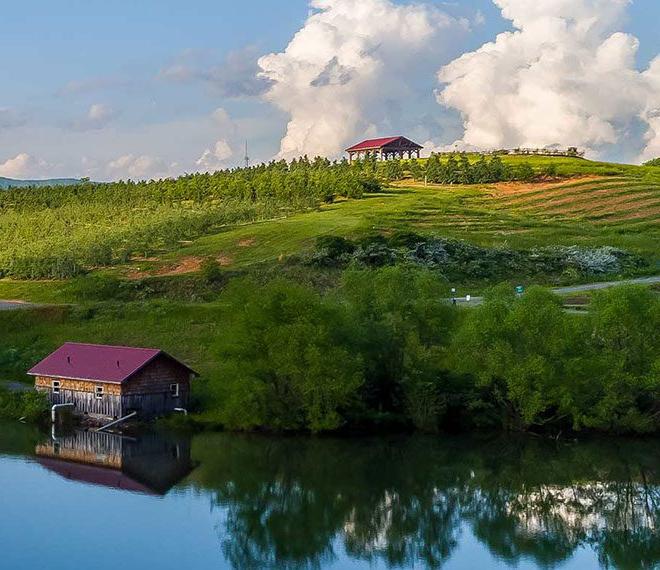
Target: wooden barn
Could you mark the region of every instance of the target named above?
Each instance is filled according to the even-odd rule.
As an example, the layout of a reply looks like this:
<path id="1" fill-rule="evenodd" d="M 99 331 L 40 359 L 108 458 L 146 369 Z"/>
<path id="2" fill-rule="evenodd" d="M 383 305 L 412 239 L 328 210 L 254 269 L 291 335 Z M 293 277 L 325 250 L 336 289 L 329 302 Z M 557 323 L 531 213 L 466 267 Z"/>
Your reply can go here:
<path id="1" fill-rule="evenodd" d="M 355 158 L 360 158 L 368 156 L 374 156 L 378 159 L 383 160 L 412 158 L 415 157 L 419 159 L 422 146 L 402 136 L 391 137 L 365 140 L 347 149 L 346 150 L 351 161 Z"/>
<path id="2" fill-rule="evenodd" d="M 35 390 L 46 392 L 52 404 L 74 404 L 75 413 L 104 418 L 121 418 L 136 411 L 140 417 L 147 418 L 166 414 L 188 405 L 191 381 L 197 375 L 192 369 L 161 350 L 88 344 L 66 343 L 32 368 L 28 373 L 35 378 Z"/>

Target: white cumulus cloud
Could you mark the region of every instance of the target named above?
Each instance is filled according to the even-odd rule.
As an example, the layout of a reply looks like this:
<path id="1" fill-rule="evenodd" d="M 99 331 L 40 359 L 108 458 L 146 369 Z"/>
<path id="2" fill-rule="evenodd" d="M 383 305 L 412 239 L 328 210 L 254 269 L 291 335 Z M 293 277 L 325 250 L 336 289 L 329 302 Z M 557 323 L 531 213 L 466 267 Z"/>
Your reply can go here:
<path id="1" fill-rule="evenodd" d="M 335 156 L 357 137 L 379 134 L 389 134 L 395 119 L 405 111 L 406 105 L 414 105 L 412 95 L 421 80 L 432 68 L 426 66 L 438 59 L 456 34 L 465 30 L 468 24 L 454 19 L 429 4 L 416 3 L 398 5 L 388 0 L 311 0 L 312 11 L 304 25 L 295 35 L 283 52 L 266 55 L 259 59 L 260 76 L 271 85 L 263 97 L 290 115 L 285 136 L 281 141 L 279 157 L 290 158 L 304 154 Z"/>
<path id="2" fill-rule="evenodd" d="M 227 162 L 234 154 L 229 144 L 226 140 L 218 140 L 212 148 L 207 148 L 196 162 L 197 167 L 200 171 L 211 172 L 219 170 L 223 168 L 227 165 Z"/>
<path id="3" fill-rule="evenodd" d="M 19 154 L 0 163 L 0 177 L 17 178 L 38 177 L 44 175 L 50 166 L 46 161 L 35 157 L 27 153 L 19 153 Z"/>
<path id="4" fill-rule="evenodd" d="M 139 155 L 127 154 L 119 157 L 109 162 L 106 169 L 108 174 L 113 178 L 126 178 L 142 180 L 164 178 L 171 175 L 172 165 L 168 165 L 165 161 L 158 157 L 147 155 Z"/>
<path id="5" fill-rule="evenodd" d="M 648 155 L 648 148 L 658 144 L 660 62 L 642 74 L 634 65 L 639 43 L 635 37 L 620 31 L 630 0 L 494 0 L 505 18 L 511 20 L 516 30 L 502 34 L 476 51 L 465 54 L 441 69 L 439 79 L 444 85 L 438 93 L 439 103 L 460 111 L 464 122 L 464 136 L 457 144 L 485 148 L 560 145 L 578 145 L 594 154 L 605 153 L 621 144 L 636 145 L 638 151 Z M 637 134 L 647 128 L 646 140 Z"/>

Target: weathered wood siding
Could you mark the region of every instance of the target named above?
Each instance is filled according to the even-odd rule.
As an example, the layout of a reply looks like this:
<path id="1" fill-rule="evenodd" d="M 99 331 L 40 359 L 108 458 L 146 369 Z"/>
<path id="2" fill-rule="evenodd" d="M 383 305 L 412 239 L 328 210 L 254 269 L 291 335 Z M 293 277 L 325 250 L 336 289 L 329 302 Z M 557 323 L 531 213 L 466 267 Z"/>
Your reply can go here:
<path id="1" fill-rule="evenodd" d="M 95 415 L 114 418 L 122 417 L 121 385 L 106 383 L 43 377 L 36 377 L 35 386 L 38 391 L 42 391 L 48 394 L 48 398 L 51 404 L 73 403 L 76 413 Z M 95 391 L 97 386 L 103 386 L 104 392 L 102 399 L 97 399 Z M 52 386 L 53 380 L 60 381 L 60 393 L 54 393 Z"/>
<path id="2" fill-rule="evenodd" d="M 122 407 L 126 412 L 137 411 L 141 416 L 150 417 L 172 412 L 176 408 L 184 408 L 188 405 L 190 388 L 190 373 L 186 368 L 166 357 L 160 357 L 151 362 L 122 386 Z M 176 397 L 171 394 L 171 384 L 179 384 L 179 395 Z"/>

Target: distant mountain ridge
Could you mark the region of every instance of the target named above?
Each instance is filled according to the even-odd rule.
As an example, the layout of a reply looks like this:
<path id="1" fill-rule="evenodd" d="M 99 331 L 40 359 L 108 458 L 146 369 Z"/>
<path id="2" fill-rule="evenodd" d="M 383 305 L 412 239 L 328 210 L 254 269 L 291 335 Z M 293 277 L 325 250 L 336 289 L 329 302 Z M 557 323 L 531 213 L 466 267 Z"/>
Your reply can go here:
<path id="1" fill-rule="evenodd" d="M 66 178 L 35 180 L 19 180 L 1 177 L 0 178 L 0 189 L 28 187 L 39 187 L 56 186 L 80 184 L 82 182 L 80 179 Z"/>

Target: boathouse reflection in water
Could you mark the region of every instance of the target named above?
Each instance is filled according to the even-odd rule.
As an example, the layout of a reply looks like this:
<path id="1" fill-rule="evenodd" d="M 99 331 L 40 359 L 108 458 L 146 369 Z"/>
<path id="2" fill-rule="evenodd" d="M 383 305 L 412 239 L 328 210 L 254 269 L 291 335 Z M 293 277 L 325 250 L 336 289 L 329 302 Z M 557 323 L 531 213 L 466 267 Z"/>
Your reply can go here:
<path id="1" fill-rule="evenodd" d="M 63 435 L 53 434 L 52 439 L 38 444 L 35 449 L 39 464 L 65 478 L 81 482 L 148 494 L 163 495 L 190 473 L 193 467 L 190 452 L 190 437 L 165 436 L 159 433 L 147 433 L 135 438 L 111 433 L 81 430 L 76 430 Z"/>

